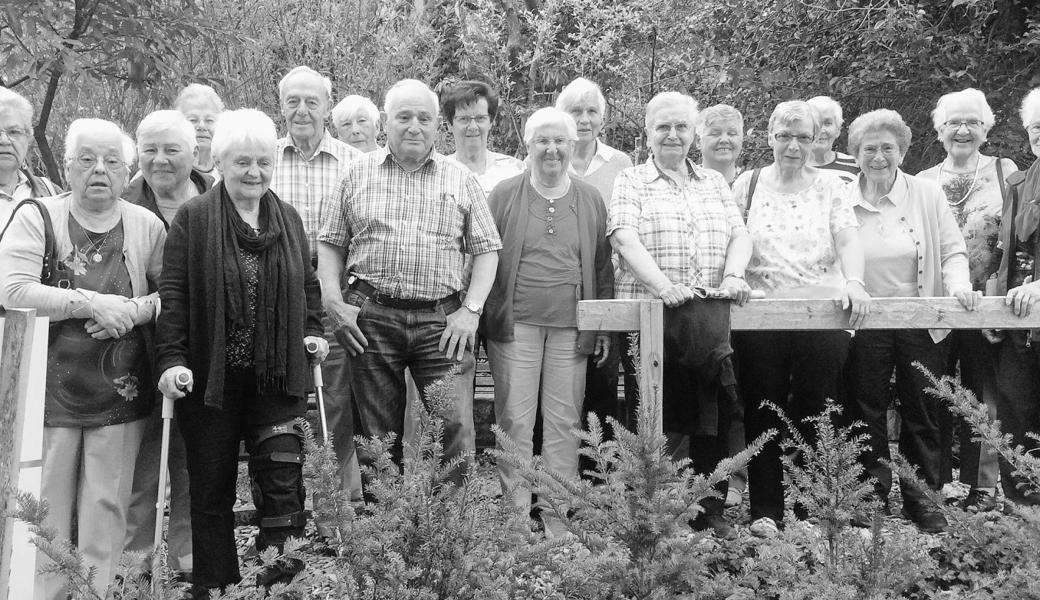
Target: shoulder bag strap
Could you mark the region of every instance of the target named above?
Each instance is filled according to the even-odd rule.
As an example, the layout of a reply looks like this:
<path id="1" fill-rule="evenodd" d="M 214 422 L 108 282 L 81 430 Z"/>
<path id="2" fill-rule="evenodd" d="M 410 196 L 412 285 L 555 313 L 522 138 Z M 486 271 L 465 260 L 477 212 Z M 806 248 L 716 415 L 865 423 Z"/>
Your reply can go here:
<path id="1" fill-rule="evenodd" d="M 1000 188 L 1002 200 L 1006 200 L 1006 183 L 1004 177 L 1002 165 L 1002 158 L 997 155 L 995 164 L 998 181 Z"/>
<path id="2" fill-rule="evenodd" d="M 754 194 L 757 185 L 761 170 L 761 168 L 755 168 L 752 173 L 748 188 L 745 211 L 744 212 L 744 220 L 747 221 L 749 215 Z"/>
<path id="3" fill-rule="evenodd" d="M 56 239 L 50 214 L 46 207 L 36 199 L 30 198 L 21 201 L 14 209 L 9 220 L 0 233 L 0 240 L 5 235 L 19 209 L 26 204 L 34 205 L 40 213 L 43 221 L 44 231 L 44 249 L 41 273 L 41 283 L 48 285 L 54 285 L 56 271 L 57 253 Z"/>

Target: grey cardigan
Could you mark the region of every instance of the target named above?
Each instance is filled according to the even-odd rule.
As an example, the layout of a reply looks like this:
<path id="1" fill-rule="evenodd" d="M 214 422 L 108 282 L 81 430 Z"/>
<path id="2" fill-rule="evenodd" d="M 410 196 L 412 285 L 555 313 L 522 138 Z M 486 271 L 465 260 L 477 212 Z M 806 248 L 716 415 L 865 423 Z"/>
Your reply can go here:
<path id="1" fill-rule="evenodd" d="M 502 182 L 494 188 L 488 199 L 488 204 L 502 240 L 497 273 L 481 319 L 480 332 L 488 339 L 500 342 L 508 342 L 514 339 L 513 303 L 515 282 L 529 218 L 528 199 L 535 192 L 530 181 L 530 174 L 526 172 Z M 606 209 L 598 191 L 590 185 L 572 178 L 579 230 L 579 256 L 582 286 L 582 299 L 608 299 L 613 297 L 613 270 L 610 245 L 606 237 Z M 594 353 L 596 331 L 584 331 L 579 334 L 576 351 L 587 355 Z"/>

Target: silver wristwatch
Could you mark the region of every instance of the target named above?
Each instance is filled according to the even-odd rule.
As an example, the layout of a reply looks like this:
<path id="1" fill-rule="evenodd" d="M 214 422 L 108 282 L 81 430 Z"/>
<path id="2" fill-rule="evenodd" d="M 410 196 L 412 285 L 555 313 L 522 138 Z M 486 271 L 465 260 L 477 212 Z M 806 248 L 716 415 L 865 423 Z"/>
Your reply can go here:
<path id="1" fill-rule="evenodd" d="M 476 303 L 468 302 L 463 303 L 464 307 L 476 315 L 481 315 L 483 311 L 483 307 Z"/>

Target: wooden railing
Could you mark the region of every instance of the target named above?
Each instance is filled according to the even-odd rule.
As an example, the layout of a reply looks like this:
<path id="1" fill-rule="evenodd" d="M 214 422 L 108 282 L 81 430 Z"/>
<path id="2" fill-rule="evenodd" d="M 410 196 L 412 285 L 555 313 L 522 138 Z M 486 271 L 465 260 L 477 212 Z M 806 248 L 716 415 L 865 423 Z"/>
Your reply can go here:
<path id="1" fill-rule="evenodd" d="M 967 311 L 954 297 L 915 298 L 874 298 L 870 313 L 861 329 L 1031 329 L 1040 328 L 1040 307 L 1027 317 L 1016 317 L 1005 304 L 1004 297 L 985 297 L 976 311 Z M 578 329 L 587 330 L 640 333 L 640 363 L 639 384 L 641 390 L 656 390 L 659 396 L 663 380 L 663 303 L 659 300 L 588 300 L 578 302 Z M 778 330 L 821 330 L 850 329 L 848 314 L 836 300 L 785 299 L 752 299 L 742 307 L 734 304 L 731 309 L 731 329 L 735 331 Z M 660 413 L 657 422 L 661 423 Z"/>

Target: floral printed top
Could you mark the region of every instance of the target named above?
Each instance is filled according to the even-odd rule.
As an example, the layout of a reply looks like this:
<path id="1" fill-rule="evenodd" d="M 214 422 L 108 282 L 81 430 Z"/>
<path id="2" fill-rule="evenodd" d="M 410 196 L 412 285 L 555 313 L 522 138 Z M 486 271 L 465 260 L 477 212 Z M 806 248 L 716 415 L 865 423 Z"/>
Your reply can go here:
<path id="1" fill-rule="evenodd" d="M 820 170 L 816 179 L 808 188 L 796 193 L 781 193 L 771 189 L 760 179 L 756 187 L 753 200 L 748 208 L 748 193 L 752 172 L 744 172 L 733 185 L 734 195 L 747 216 L 747 225 L 753 241 L 753 253 L 746 272 L 747 282 L 754 289 L 772 291 L 789 291 L 815 287 L 838 290 L 844 289 L 844 281 L 834 243 L 834 235 L 846 228 L 858 228 L 858 223 L 842 179 L 834 171 Z"/>
<path id="2" fill-rule="evenodd" d="M 953 174 L 944 169 L 940 183 L 966 243 L 967 248 L 971 281 L 974 290 L 984 290 L 987 279 L 998 270 L 1001 254 L 997 247 L 1003 203 L 1003 196 L 996 169 L 997 158 L 981 156 L 978 173 Z M 918 176 L 935 181 L 939 179 L 940 164 L 921 172 Z M 1003 173 L 1005 177 L 1016 170 L 1009 161 L 1003 161 Z"/>
<path id="3" fill-rule="evenodd" d="M 95 427 L 125 423 L 145 417 L 151 412 L 154 400 L 154 388 L 144 336 L 139 326 L 120 338 L 99 340 L 92 337 L 85 330 L 86 319 L 59 320 L 51 329 L 45 401 L 45 425 L 51 427 Z M 68 229 L 72 250 L 60 259 L 58 267 L 62 287 L 91 290 L 101 293 L 132 297 L 130 276 L 123 254 L 124 236 L 122 220 L 107 233 L 95 233 L 87 231 L 69 214 Z"/>

